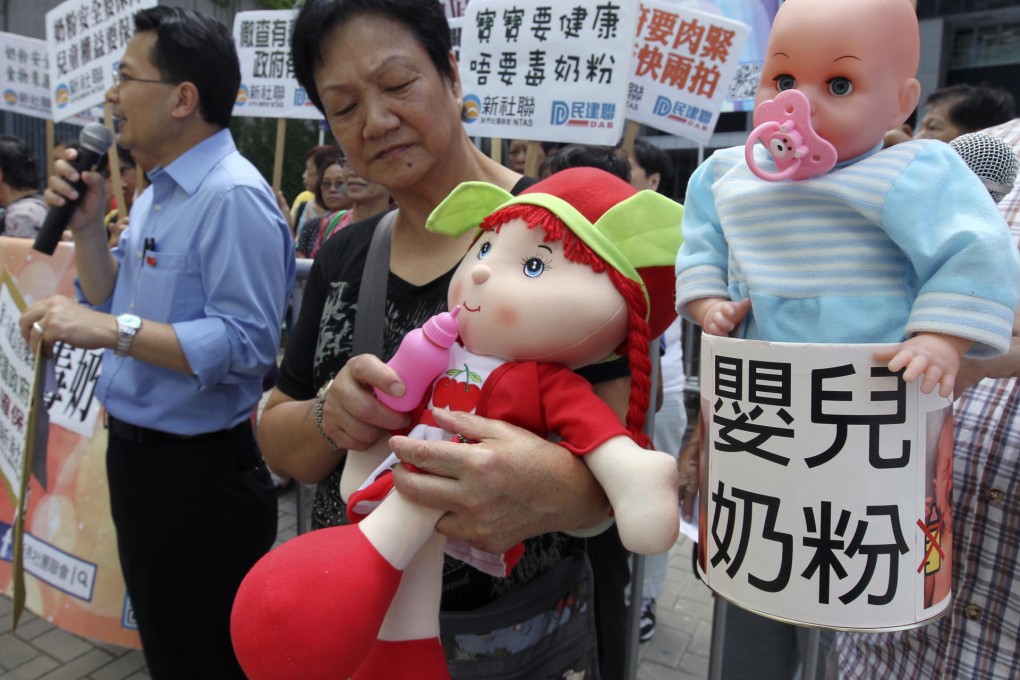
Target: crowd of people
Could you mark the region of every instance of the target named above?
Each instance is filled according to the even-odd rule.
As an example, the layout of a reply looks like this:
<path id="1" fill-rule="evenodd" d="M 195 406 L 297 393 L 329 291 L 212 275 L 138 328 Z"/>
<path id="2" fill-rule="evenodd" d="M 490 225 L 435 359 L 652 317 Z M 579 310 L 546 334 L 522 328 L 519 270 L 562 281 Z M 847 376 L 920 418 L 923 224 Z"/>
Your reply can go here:
<path id="1" fill-rule="evenodd" d="M 0 134 L 0 235 L 34 238 L 51 207 L 79 197 L 71 185 L 80 178 L 86 185 L 66 234 L 77 250 L 77 300 L 56 296 L 31 303 L 20 320 L 25 339 L 107 350 L 97 392 L 109 417 L 107 464 L 117 548 L 152 678 L 244 678 L 230 639 L 230 607 L 245 574 L 272 546 L 276 533 L 276 495 L 270 473 L 314 486 L 312 530 L 350 523 L 343 478 L 349 451 L 366 451 L 408 425 L 408 415 L 386 407 L 373 393 L 403 387 L 387 363 L 407 334 L 447 307 L 447 291 L 475 233 L 452 238 L 429 230 L 429 217 L 462 182 L 486 182 L 514 195 L 567 168 L 597 167 L 641 190 L 665 191 L 674 164 L 663 148 L 640 139 L 630 148 L 509 141 L 506 166 L 480 151 L 461 123 L 463 95 L 442 3 L 425 0 L 306 0 L 293 21 L 292 69 L 337 141 L 307 150 L 303 192 L 289 204 L 236 149 L 228 128 L 240 74 L 232 38 L 224 26 L 192 10 L 160 7 L 139 11 L 107 100 L 119 122 L 118 155 L 124 205 L 116 205 L 109 167 L 78 173 L 74 143 L 58 161 L 44 191 L 34 155 L 22 139 Z M 628 606 L 640 607 L 640 640 L 651 640 L 666 579 L 667 554 L 648 556 L 639 601 L 630 602 L 630 555 L 621 543 L 604 490 L 577 455 L 547 438 L 475 413 L 451 412 L 434 417 L 454 439 L 424 441 L 395 437 L 392 482 L 401 496 L 440 513 L 436 531 L 482 552 L 500 554 L 523 543 L 523 556 L 506 577 L 491 576 L 448 554 L 443 560 L 441 611 L 465 614 L 498 606 L 578 553 L 585 554 L 594 578 L 595 625 L 601 678 L 625 675 Z M 1010 597 L 1017 583 L 1018 385 L 1017 322 L 1008 352 L 996 359 L 961 358 L 955 376 L 954 597 L 949 613 L 936 623 L 890 634 L 825 633 L 817 672 L 832 677 L 1018 677 L 1020 662 L 1015 636 L 1020 610 Z M 699 476 L 698 431 L 688 432 L 681 328 L 729 334 L 749 310 L 723 281 L 711 290 L 685 287 L 684 266 L 678 266 L 682 314 L 662 335 L 653 446 L 679 459 L 678 510 L 690 520 Z M 920 92 L 894 102 L 884 127 L 870 118 L 864 147 L 854 138 L 838 145 L 840 162 L 857 160 L 912 140 L 950 141 L 965 132 L 985 131 L 1020 149 L 1020 121 L 1008 91 L 983 85 L 951 85 L 928 95 L 916 131 L 906 123 Z M 723 678 L 795 678 L 802 672 L 805 630 L 730 607 L 724 639 Z M 365 352 L 358 315 L 370 274 L 365 263 L 384 224 L 385 260 L 377 347 Z M 632 372 L 626 357 L 576 369 L 621 419 L 626 421 Z M 683 232 L 707 243 L 704 202 L 730 156 L 718 151 L 691 180 Z M 909 41 L 884 41 L 880 31 L 852 47 L 902 65 Z M 275 369 L 288 302 L 294 306 L 279 370 L 255 428 L 251 418 Z M 773 33 L 787 59 L 798 51 L 806 33 L 786 30 L 782 14 Z M 1020 193 L 1015 189 L 998 207 L 1020 240 Z M 314 259 L 301 296 L 294 299 L 295 257 Z M 503 639 L 472 649 L 472 658 L 496 660 L 506 651 Z M 401 621 L 385 619 L 378 639 L 402 641 Z M 765 86 L 780 90 L 793 65 L 765 63 L 779 74 Z M 185 467 L 187 480 L 166 473 L 167 459 Z M 907 62 L 896 81 L 912 81 L 916 63 Z M 882 342 L 902 340 L 900 330 L 883 328 Z M 803 0 L 791 0 L 783 13 L 792 18 Z M 141 251 L 158 253 L 158 261 L 129 256 Z M 681 258 L 702 257 L 685 245 Z"/>

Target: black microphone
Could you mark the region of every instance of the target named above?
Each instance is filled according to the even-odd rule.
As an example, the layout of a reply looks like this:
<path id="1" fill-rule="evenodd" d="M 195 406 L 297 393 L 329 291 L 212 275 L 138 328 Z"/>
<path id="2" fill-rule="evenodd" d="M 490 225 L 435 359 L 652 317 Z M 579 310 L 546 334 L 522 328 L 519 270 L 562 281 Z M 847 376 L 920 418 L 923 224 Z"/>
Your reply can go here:
<path id="1" fill-rule="evenodd" d="M 33 249 L 48 255 L 52 255 L 86 188 L 84 181 L 80 179 L 72 185 L 79 194 L 78 200 L 66 200 L 65 205 L 51 207 L 33 243 Z M 91 123 L 83 128 L 79 138 L 78 155 L 72 165 L 79 173 L 94 170 L 113 143 L 113 133 L 101 123 Z"/>
<path id="2" fill-rule="evenodd" d="M 950 146 L 956 151 L 987 188 L 993 200 L 997 203 L 1013 189 L 1020 165 L 1017 154 L 1011 146 L 1000 138 L 981 132 L 974 132 L 958 136 L 950 142 Z"/>

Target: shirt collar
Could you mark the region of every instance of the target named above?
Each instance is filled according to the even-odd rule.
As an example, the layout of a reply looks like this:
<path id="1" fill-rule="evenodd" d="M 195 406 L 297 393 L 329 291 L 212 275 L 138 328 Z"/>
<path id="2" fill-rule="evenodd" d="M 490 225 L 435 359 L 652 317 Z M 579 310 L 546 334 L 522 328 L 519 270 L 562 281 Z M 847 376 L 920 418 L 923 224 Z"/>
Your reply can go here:
<path id="1" fill-rule="evenodd" d="M 164 168 L 161 166 L 154 170 L 154 174 L 162 172 L 169 176 L 174 182 L 190 195 L 196 191 L 206 176 L 225 156 L 236 151 L 236 146 L 228 128 L 224 128 L 190 148 Z"/>

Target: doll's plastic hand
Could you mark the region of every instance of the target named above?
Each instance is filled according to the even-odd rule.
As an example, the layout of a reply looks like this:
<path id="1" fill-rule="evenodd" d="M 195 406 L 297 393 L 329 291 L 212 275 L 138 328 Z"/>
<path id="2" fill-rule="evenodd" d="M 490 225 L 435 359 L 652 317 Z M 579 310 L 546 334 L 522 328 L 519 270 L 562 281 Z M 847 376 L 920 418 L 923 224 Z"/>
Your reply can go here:
<path id="1" fill-rule="evenodd" d="M 700 471 L 700 450 L 701 446 L 700 427 L 695 427 L 690 438 L 681 451 L 677 462 L 679 483 L 679 502 L 682 516 L 685 521 L 692 522 L 696 499 L 699 491 Z"/>
<path id="2" fill-rule="evenodd" d="M 725 336 L 732 332 L 745 317 L 751 308 L 751 301 L 747 298 L 738 302 L 723 298 L 707 298 L 700 300 L 694 300 L 689 306 L 695 319 L 700 318 L 700 324 L 705 332 L 714 335 Z"/>
<path id="3" fill-rule="evenodd" d="M 335 377 L 323 403 L 322 430 L 342 449 L 364 450 L 390 431 L 405 427 L 409 422 L 409 415 L 391 410 L 374 397 L 373 387 L 388 387 L 398 380 L 394 371 L 376 357 L 366 354 L 351 358 Z"/>
<path id="4" fill-rule="evenodd" d="M 556 530 L 572 530 L 597 524 L 607 513 L 609 503 L 585 463 L 565 449 L 527 431 L 499 421 L 464 413 L 435 410 L 432 415 L 440 426 L 475 443 L 456 443 L 448 441 L 423 441 L 396 436 L 389 439 L 392 449 L 404 463 L 412 465 L 422 472 L 412 472 L 400 465 L 394 472 L 395 487 L 406 498 L 425 506 L 447 511 L 435 528 L 443 534 L 466 541 L 476 548 L 494 553 L 501 553 L 528 537 Z"/>
<path id="5" fill-rule="evenodd" d="M 948 397 L 952 394 L 956 376 L 959 370 L 961 356 L 969 348 L 971 341 L 943 334 L 927 333 L 920 333 L 897 345 L 875 351 L 875 358 L 880 361 L 888 361 L 888 368 L 894 372 L 904 369 L 903 380 L 908 383 L 913 382 L 924 375 L 920 388 L 923 393 L 930 394 L 938 384 L 940 397 Z"/>

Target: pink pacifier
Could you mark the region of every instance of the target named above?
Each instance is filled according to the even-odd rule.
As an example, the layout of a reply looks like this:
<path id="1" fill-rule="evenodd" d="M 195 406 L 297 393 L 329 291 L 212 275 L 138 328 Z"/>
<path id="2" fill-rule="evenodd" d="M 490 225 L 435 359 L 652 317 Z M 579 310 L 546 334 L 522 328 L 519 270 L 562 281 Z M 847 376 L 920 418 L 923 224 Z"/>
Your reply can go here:
<path id="1" fill-rule="evenodd" d="M 770 181 L 805 179 L 825 173 L 835 165 L 837 158 L 835 148 L 812 129 L 810 118 L 810 104 L 805 94 L 795 89 L 781 91 L 774 99 L 762 102 L 754 111 L 753 121 L 756 126 L 745 144 L 745 159 L 751 171 L 759 178 Z M 770 152 L 778 172 L 770 172 L 763 169 L 755 163 L 753 151 L 755 143 L 760 140 Z"/>

